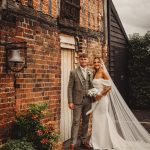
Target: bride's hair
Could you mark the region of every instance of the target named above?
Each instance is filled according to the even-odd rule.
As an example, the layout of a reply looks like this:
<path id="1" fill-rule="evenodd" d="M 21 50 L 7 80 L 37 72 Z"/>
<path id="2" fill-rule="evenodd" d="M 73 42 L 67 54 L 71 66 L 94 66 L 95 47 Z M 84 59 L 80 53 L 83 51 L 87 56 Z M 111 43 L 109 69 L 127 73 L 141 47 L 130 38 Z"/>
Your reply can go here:
<path id="1" fill-rule="evenodd" d="M 101 57 L 100 56 L 96 56 L 95 55 L 94 60 L 97 59 L 101 61 Z"/>
<path id="2" fill-rule="evenodd" d="M 96 58 L 97 59 L 100 61 L 101 64 L 102 60 L 102 57 L 99 56 L 95 56 L 93 60 L 93 64 Z M 93 74 L 95 77 L 95 73 L 96 74 L 98 70 L 97 71 L 94 67 L 94 71 Z"/>
<path id="3" fill-rule="evenodd" d="M 95 56 L 93 60 L 94 63 L 95 59 L 97 59 L 101 62 L 99 63 L 102 63 L 102 57 L 98 56 Z"/>

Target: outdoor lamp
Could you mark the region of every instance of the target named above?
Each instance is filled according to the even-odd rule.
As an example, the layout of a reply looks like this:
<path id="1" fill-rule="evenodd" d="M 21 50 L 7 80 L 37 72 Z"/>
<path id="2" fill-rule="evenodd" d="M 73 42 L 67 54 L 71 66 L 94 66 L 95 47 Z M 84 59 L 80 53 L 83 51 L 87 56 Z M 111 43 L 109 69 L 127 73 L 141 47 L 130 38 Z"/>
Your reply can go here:
<path id="1" fill-rule="evenodd" d="M 16 89 L 16 74 L 20 72 L 25 68 L 27 68 L 27 42 L 10 43 L 8 43 L 6 42 L 5 44 L 6 56 L 6 73 L 9 73 L 7 72 L 12 71 L 14 76 L 13 75 L 14 79 L 14 86 Z"/>
<path id="2" fill-rule="evenodd" d="M 6 51 L 6 70 L 7 74 L 9 69 L 10 70 L 13 72 L 18 73 L 16 72 L 21 72 L 23 69 L 27 67 L 27 42 L 19 42 L 17 43 L 6 43 L 5 47 Z"/>

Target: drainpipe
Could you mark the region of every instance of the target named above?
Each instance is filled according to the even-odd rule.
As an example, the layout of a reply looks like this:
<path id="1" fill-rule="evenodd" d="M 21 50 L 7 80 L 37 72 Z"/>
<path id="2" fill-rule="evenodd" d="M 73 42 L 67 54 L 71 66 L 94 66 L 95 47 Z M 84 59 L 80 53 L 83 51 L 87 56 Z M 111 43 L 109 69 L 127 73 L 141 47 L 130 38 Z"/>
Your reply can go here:
<path id="1" fill-rule="evenodd" d="M 110 22 L 111 8 L 111 0 L 106 0 L 107 2 L 107 34 L 108 44 L 107 42 L 108 48 L 108 52 L 110 58 L 110 27 L 111 27 Z M 110 59 L 108 61 L 108 72 L 110 69 Z"/>
<path id="2" fill-rule="evenodd" d="M 102 59 L 104 57 L 103 54 L 105 46 L 107 46 L 108 52 L 109 50 L 108 37 L 109 37 L 108 32 L 108 0 L 104 0 L 102 1 L 103 3 L 103 27 L 104 37 L 104 41 L 102 47 Z"/>

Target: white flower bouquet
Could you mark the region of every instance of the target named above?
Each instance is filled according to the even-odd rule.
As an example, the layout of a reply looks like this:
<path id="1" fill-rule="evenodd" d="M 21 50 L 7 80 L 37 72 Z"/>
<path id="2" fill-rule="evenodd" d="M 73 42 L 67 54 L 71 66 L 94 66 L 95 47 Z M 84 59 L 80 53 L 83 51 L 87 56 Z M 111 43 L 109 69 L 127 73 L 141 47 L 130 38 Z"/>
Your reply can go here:
<path id="1" fill-rule="evenodd" d="M 89 90 L 88 89 L 87 95 L 94 98 L 99 94 L 100 94 L 100 92 L 97 88 L 93 88 Z M 96 106 L 98 103 L 98 101 L 93 100 L 91 109 L 85 114 L 88 115 L 93 112 L 96 107 Z"/>
<path id="2" fill-rule="evenodd" d="M 87 95 L 91 97 L 95 97 L 99 94 L 99 90 L 97 88 L 93 88 L 89 90 L 88 89 Z"/>

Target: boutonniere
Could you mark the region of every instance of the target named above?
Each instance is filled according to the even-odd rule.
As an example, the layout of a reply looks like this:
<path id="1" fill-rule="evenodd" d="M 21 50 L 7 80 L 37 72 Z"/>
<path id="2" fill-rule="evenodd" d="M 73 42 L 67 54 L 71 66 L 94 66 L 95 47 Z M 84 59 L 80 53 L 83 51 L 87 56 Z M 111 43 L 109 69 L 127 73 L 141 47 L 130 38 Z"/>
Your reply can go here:
<path id="1" fill-rule="evenodd" d="M 92 73 L 92 72 L 88 70 L 87 73 L 89 75 L 93 74 Z"/>

